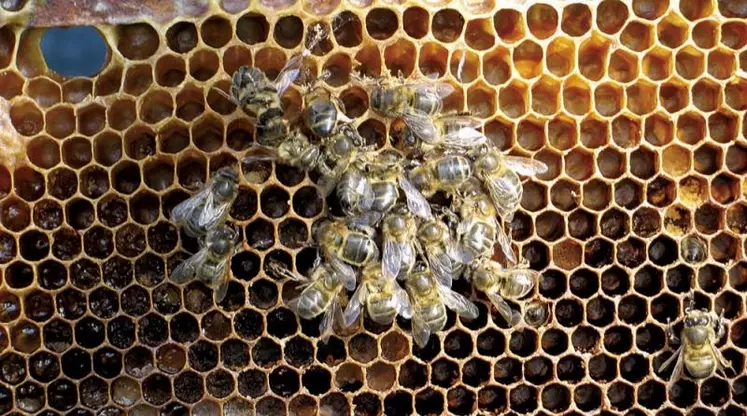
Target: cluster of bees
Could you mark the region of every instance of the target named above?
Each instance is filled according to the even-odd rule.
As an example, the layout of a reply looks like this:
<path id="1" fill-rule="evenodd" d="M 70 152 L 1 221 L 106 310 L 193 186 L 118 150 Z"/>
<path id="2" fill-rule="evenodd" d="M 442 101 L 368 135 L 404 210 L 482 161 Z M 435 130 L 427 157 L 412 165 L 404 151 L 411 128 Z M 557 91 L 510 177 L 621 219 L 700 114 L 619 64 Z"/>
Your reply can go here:
<path id="1" fill-rule="evenodd" d="M 302 290 L 290 305 L 303 320 L 321 317 L 320 331 L 324 340 L 333 332 L 334 325 L 351 326 L 364 311 L 376 323 L 389 324 L 398 316 L 412 321 L 412 338 L 421 347 L 427 344 L 431 335 L 445 328 L 448 307 L 464 319 L 474 319 L 480 314 L 474 303 L 451 289 L 453 279 L 465 278 L 478 290 L 484 293 L 508 324 L 517 325 L 523 316 L 505 300 L 519 300 L 531 292 L 539 275 L 517 258 L 499 218 L 508 225 L 522 198 L 521 175 L 530 176 L 544 173 L 548 167 L 536 160 L 503 155 L 479 130 L 480 123 L 467 114 L 441 114 L 442 100 L 453 92 L 453 86 L 428 78 L 414 82 L 398 77 L 374 79 L 357 78 L 358 82 L 370 88 L 371 108 L 383 117 L 402 120 L 405 127 L 400 137 L 405 149 L 374 150 L 343 113 L 342 103 L 312 81 L 304 88 L 305 107 L 298 127 L 284 120 L 281 96 L 300 74 L 304 57 L 310 53 L 310 48 L 290 60 L 273 81 L 258 68 L 240 67 L 234 74 L 229 98 L 255 119 L 257 145 L 247 153 L 245 163 L 270 160 L 320 174 L 317 183 L 325 195 L 337 199 L 345 217 L 325 219 L 314 228 L 314 241 L 321 254 L 306 277 L 274 262 L 267 267 L 271 273 L 300 282 Z M 238 189 L 238 173 L 231 168 L 222 168 L 198 193 L 175 207 L 171 219 L 182 226 L 186 234 L 199 240 L 202 248 L 174 269 L 170 279 L 182 283 L 196 278 L 214 289 L 216 303 L 225 298 L 230 259 L 240 246 L 239 233 L 225 221 Z M 681 346 L 662 369 L 676 362 L 673 380 L 686 368 L 691 376 L 699 379 L 729 365 L 714 343 L 724 335 L 724 319 L 714 313 L 689 307 L 686 311 Z M 524 321 L 536 327 L 548 319 L 542 309 L 527 308 Z M 493 259 L 496 244 L 506 261 L 504 265 Z M 670 329 L 671 342 L 681 343 Z"/>

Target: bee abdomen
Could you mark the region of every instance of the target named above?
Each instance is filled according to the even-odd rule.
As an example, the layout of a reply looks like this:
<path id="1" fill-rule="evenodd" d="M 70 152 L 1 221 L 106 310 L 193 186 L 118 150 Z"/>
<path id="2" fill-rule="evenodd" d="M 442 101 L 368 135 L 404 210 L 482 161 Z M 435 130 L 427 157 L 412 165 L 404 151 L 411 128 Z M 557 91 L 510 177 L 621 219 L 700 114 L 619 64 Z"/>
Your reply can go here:
<path id="1" fill-rule="evenodd" d="M 375 196 L 371 209 L 378 212 L 385 212 L 393 207 L 399 197 L 399 192 L 395 184 L 388 182 L 378 182 L 371 185 Z"/>
<path id="2" fill-rule="evenodd" d="M 258 116 L 256 129 L 257 133 L 257 142 L 262 145 L 276 147 L 279 145 L 282 139 L 286 137 L 288 133 L 288 129 L 283 120 L 283 112 L 281 108 L 277 107 L 270 107 L 265 111 L 261 112 Z"/>
<path id="3" fill-rule="evenodd" d="M 362 265 L 366 264 L 372 260 L 376 254 L 377 249 L 374 242 L 369 238 L 362 234 L 350 234 L 346 239 L 341 249 L 341 258 L 349 263 L 356 265 Z"/>
<path id="4" fill-rule="evenodd" d="M 469 163 L 466 159 L 456 156 L 458 157 L 449 157 L 441 160 L 436 163 L 436 174 L 439 181 L 448 184 L 460 184 L 468 179 L 471 175 L 471 169 Z"/>
<path id="5" fill-rule="evenodd" d="M 329 137 L 333 132 L 336 125 L 338 114 L 337 109 L 332 102 L 325 100 L 319 100 L 312 103 L 306 111 L 305 121 L 308 128 L 315 134 L 322 137 Z"/>
<path id="6" fill-rule="evenodd" d="M 492 252 L 495 241 L 495 230 L 483 223 L 476 223 L 466 232 L 463 238 L 464 243 L 475 255 L 489 254 Z"/>

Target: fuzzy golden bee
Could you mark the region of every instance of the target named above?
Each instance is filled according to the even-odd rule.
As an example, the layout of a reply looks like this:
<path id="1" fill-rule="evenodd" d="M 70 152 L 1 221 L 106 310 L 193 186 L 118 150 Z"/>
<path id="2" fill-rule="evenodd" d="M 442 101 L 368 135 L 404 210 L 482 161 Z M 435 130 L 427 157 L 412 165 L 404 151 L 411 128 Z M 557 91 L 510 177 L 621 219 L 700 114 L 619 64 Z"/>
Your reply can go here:
<path id="1" fill-rule="evenodd" d="M 515 268 L 505 269 L 499 263 L 488 258 L 482 258 L 465 271 L 465 277 L 472 282 L 473 286 L 484 293 L 497 309 L 506 322 L 513 326 L 519 323 L 521 319 L 521 314 L 509 305 L 503 298 L 518 299 L 527 295 L 535 286 L 539 276 L 537 272 L 527 268 L 525 263 Z"/>
<path id="2" fill-rule="evenodd" d="M 319 225 L 316 231 L 316 238 L 325 260 L 332 262 L 339 260 L 355 266 L 364 266 L 378 259 L 379 255 L 379 249 L 373 239 L 376 231 L 367 227 L 350 228 L 345 221 L 338 220 L 336 221 L 326 221 Z M 355 277 L 350 278 L 350 274 L 343 274 L 345 287 L 350 290 L 355 289 Z"/>
<path id="3" fill-rule="evenodd" d="M 671 323 L 668 329 L 669 342 L 675 344 L 680 344 L 674 354 L 659 367 L 659 371 L 665 370 L 675 364 L 670 380 L 670 384 L 675 382 L 685 374 L 694 379 L 702 379 L 731 367 L 731 363 L 722 354 L 715 344 L 726 334 L 725 320 L 723 314 L 719 315 L 711 311 L 695 308 L 691 297 L 690 305 L 686 308 L 683 323 L 683 328 L 679 337 L 674 332 Z"/>
<path id="4" fill-rule="evenodd" d="M 383 325 L 390 324 L 399 315 L 406 319 L 410 319 L 412 315 L 411 307 L 408 295 L 395 280 L 382 277 L 381 272 L 382 266 L 378 261 L 365 266 L 361 273 L 361 280 L 358 287 L 351 297 L 349 302 L 343 314 L 345 325 L 350 326 L 359 316 L 364 306 L 369 316 L 373 321 Z"/>

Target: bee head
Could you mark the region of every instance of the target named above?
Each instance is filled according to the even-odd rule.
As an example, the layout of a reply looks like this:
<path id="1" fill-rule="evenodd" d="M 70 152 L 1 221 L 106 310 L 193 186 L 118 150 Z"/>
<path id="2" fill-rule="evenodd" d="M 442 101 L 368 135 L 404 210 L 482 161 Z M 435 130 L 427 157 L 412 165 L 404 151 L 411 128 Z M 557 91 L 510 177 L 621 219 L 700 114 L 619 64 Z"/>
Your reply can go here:
<path id="1" fill-rule="evenodd" d="M 209 231 L 206 239 L 211 251 L 219 255 L 227 255 L 234 247 L 238 239 L 238 234 L 233 227 L 224 224 Z"/>

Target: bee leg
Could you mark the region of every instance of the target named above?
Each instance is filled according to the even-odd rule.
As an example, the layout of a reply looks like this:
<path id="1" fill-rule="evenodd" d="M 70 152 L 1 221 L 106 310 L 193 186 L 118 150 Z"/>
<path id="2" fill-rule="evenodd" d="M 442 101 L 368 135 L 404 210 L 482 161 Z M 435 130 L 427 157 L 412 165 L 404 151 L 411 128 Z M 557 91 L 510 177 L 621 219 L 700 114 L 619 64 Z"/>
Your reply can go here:
<path id="1" fill-rule="evenodd" d="M 724 310 L 722 309 L 718 316 L 717 322 L 716 335 L 716 340 L 718 340 L 722 338 L 725 334 L 726 330 L 726 320 L 724 317 Z"/>
<path id="2" fill-rule="evenodd" d="M 680 342 L 679 338 L 677 336 L 674 331 L 673 325 L 671 323 L 671 319 L 667 318 L 667 332 L 670 343 L 679 344 Z"/>

